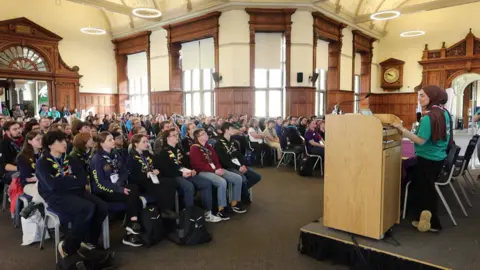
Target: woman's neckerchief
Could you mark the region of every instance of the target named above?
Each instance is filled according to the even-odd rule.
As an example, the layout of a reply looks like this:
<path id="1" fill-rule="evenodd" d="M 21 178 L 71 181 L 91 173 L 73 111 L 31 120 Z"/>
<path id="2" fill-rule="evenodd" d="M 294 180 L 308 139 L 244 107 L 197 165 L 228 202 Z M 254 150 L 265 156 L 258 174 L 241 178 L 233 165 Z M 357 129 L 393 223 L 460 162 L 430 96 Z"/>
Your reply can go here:
<path id="1" fill-rule="evenodd" d="M 188 145 L 188 149 L 190 149 L 190 147 L 194 144 L 195 144 L 194 140 L 187 134 L 186 138 Z"/>
<path id="2" fill-rule="evenodd" d="M 61 156 L 63 157 L 57 158 L 56 158 L 50 155 L 46 158 L 47 160 L 48 161 L 52 163 L 52 166 L 56 171 L 55 177 L 63 176 L 67 176 L 71 174 L 71 170 L 70 168 L 68 159 L 67 159 L 65 154 Z"/>
<path id="3" fill-rule="evenodd" d="M 142 154 L 139 154 L 137 151 L 133 150 L 132 150 L 134 153 L 134 159 L 138 161 L 141 164 L 142 168 L 142 172 L 146 173 L 150 172 L 154 170 L 153 166 L 153 162 L 151 158 Z"/>
<path id="4" fill-rule="evenodd" d="M 182 167 L 182 161 L 183 156 L 180 149 L 175 147 L 175 148 L 170 146 L 168 150 L 168 154 L 170 159 L 174 161 L 175 164 Z"/>
<path id="5" fill-rule="evenodd" d="M 104 171 L 111 169 L 115 172 L 113 173 L 118 173 L 119 169 L 119 164 L 118 157 L 112 150 L 110 154 L 103 150 L 102 149 L 101 156 L 103 157 L 107 164 L 103 167 Z M 112 157 L 113 155 L 113 159 Z"/>
<path id="6" fill-rule="evenodd" d="M 32 169 L 35 170 L 36 168 L 36 161 L 40 158 L 41 154 L 40 152 L 36 153 L 35 153 L 33 157 L 34 158 L 29 158 L 29 161 L 31 164 Z"/>

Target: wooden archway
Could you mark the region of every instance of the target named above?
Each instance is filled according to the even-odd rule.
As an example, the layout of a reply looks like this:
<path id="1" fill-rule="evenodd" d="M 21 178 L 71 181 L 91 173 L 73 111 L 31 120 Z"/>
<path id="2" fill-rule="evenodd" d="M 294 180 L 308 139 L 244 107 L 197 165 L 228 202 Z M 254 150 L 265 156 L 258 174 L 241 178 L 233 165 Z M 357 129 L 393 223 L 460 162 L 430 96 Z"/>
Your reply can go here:
<path id="1" fill-rule="evenodd" d="M 78 107 L 79 97 L 79 81 L 82 76 L 78 73 L 79 69 L 77 66 L 69 67 L 62 59 L 59 53 L 58 44 L 63 38 L 23 17 L 15 19 L 0 21 L 0 53 L 9 48 L 16 47 L 27 48 L 36 53 L 42 58 L 46 64 L 46 68 L 43 72 L 34 68 L 30 70 L 22 69 L 8 68 L 0 66 L 0 77 L 22 79 L 43 80 L 47 81 L 49 92 L 48 96 L 50 105 L 54 105 L 59 108 L 63 106 L 67 106 L 71 109 Z"/>
<path id="2" fill-rule="evenodd" d="M 444 41 L 442 48 L 437 50 L 428 50 L 428 44 L 426 44 L 422 59 L 419 63 L 423 66 L 422 83 L 415 89 L 419 89 L 424 86 L 433 84 L 439 86 L 443 89 L 450 87 L 454 79 L 459 76 L 466 73 L 476 73 L 480 74 L 480 39 L 474 36 L 470 28 L 470 31 L 464 39 L 447 48 Z"/>

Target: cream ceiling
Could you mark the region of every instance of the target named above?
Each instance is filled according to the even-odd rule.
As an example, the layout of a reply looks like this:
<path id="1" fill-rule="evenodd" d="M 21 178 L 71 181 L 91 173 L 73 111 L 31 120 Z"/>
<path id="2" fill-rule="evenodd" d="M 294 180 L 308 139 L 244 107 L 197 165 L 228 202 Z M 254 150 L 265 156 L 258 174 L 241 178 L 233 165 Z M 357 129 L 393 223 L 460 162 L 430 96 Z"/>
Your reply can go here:
<path id="1" fill-rule="evenodd" d="M 378 37 L 384 35 L 388 29 L 388 21 L 370 21 L 369 16 L 373 13 L 386 10 L 399 10 L 404 14 L 420 12 L 475 2 L 480 0 L 66 0 L 73 2 L 90 5 L 102 9 L 104 14 L 110 25 L 110 30 L 114 36 L 121 36 L 132 32 L 151 28 L 160 25 L 195 16 L 215 10 L 225 10 L 230 6 L 234 8 L 257 7 L 290 7 L 324 12 L 333 17 L 353 26 L 361 28 Z M 162 18 L 146 20 L 131 16 L 131 10 L 136 7 L 149 7 L 159 9 L 163 14 Z"/>

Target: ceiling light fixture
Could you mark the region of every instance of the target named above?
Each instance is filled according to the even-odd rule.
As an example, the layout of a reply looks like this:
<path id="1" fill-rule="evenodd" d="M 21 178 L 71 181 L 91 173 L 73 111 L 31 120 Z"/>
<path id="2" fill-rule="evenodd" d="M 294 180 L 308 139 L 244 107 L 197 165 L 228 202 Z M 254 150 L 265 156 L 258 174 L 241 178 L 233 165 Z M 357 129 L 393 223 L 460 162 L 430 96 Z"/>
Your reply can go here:
<path id="1" fill-rule="evenodd" d="M 377 12 L 371 15 L 370 18 L 370 19 L 374 20 L 378 20 L 378 21 L 394 19 L 400 16 L 401 13 L 398 11 L 392 10 L 388 10 L 390 11 L 383 11 Z"/>
<path id="2" fill-rule="evenodd" d="M 162 16 L 162 12 L 159 11 L 159 10 L 152 8 L 136 8 L 132 10 L 133 15 L 137 16 L 137 17 L 150 19 L 151 18 L 157 18 Z"/>
<path id="3" fill-rule="evenodd" d="M 411 31 L 407 31 L 400 34 L 401 37 L 415 37 L 425 35 L 425 31 L 418 30 L 415 30 Z"/>
<path id="4" fill-rule="evenodd" d="M 103 28 L 88 27 L 84 27 L 80 29 L 81 32 L 85 34 L 94 35 L 102 35 L 106 34 L 106 30 L 102 29 Z"/>

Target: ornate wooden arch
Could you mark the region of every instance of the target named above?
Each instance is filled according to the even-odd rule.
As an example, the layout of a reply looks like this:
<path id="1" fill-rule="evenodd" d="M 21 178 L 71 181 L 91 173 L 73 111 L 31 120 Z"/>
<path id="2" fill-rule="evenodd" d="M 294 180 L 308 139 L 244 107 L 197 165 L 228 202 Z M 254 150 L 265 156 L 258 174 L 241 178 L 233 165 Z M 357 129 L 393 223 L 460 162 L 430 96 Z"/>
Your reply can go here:
<path id="1" fill-rule="evenodd" d="M 444 41 L 442 48 L 438 50 L 428 50 L 428 44 L 426 44 L 422 59 L 419 63 L 422 65 L 423 69 L 422 78 L 422 82 L 420 86 L 415 89 L 417 90 L 424 86 L 433 84 L 445 89 L 451 86 L 453 80 L 457 77 L 465 73 L 476 73 L 480 74 L 480 39 L 474 36 L 470 28 L 470 31 L 464 39 L 447 48 Z"/>
<path id="2" fill-rule="evenodd" d="M 58 45 L 62 38 L 54 33 L 31 21 L 26 18 L 23 17 L 15 19 L 0 21 L 0 52 L 7 48 L 14 46 L 20 46 L 29 48 L 34 51 L 44 59 L 48 65 L 47 71 L 35 71 L 15 69 L 0 68 L 0 77 L 24 79 L 44 80 L 47 81 L 49 92 L 49 103 L 58 107 L 67 106 L 71 109 L 78 107 L 79 97 L 79 89 L 80 85 L 79 81 L 82 76 L 78 73 L 79 69 L 77 66 L 69 67 L 62 59 L 59 53 Z"/>

